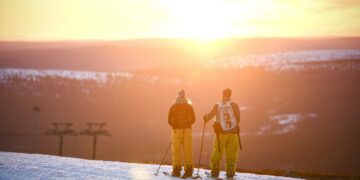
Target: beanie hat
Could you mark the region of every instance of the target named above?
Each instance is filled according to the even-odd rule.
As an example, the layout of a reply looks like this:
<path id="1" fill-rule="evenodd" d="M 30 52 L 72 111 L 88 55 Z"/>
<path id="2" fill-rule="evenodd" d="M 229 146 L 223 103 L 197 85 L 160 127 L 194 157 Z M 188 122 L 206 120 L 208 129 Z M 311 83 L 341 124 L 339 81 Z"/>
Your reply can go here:
<path id="1" fill-rule="evenodd" d="M 177 97 L 175 101 L 175 103 L 188 103 L 188 100 L 185 96 L 186 94 L 184 90 L 182 89 L 178 92 Z"/>
<path id="2" fill-rule="evenodd" d="M 185 97 L 185 92 L 182 88 L 178 93 L 178 97 Z"/>

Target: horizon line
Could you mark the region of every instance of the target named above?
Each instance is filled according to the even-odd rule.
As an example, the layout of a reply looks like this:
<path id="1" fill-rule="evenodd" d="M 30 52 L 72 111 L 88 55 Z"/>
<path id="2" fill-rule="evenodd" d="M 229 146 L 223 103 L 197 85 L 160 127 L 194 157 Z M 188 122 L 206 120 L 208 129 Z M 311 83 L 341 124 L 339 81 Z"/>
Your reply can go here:
<path id="1" fill-rule="evenodd" d="M 292 36 L 264 36 L 242 37 L 225 37 L 223 38 L 205 39 L 190 38 L 182 37 L 177 38 L 173 37 L 156 37 L 142 38 L 120 39 L 95 39 L 97 38 L 91 39 L 40 39 L 36 40 L 24 39 L 23 40 L 19 39 L 0 39 L 0 42 L 54 42 L 114 42 L 125 41 L 158 40 L 176 40 L 197 41 L 211 41 L 232 40 L 236 40 L 257 39 L 325 39 L 356 38 L 360 38 L 360 34 L 359 36 L 298 36 L 300 37 Z"/>

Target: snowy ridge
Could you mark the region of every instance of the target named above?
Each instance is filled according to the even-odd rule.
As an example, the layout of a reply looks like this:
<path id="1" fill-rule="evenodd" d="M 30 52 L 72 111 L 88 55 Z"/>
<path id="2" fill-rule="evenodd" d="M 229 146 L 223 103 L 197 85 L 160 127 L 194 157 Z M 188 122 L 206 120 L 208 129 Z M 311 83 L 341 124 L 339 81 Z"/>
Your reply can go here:
<path id="1" fill-rule="evenodd" d="M 146 164 L 128 163 L 105 161 L 99 161 L 55 156 L 34 154 L 15 153 L 5 152 L 0 152 L 0 179 L 14 179 L 18 180 L 41 179 L 99 179 L 103 180 L 106 179 L 179 179 L 174 177 L 165 176 L 160 172 L 158 177 L 154 175 L 157 169 L 158 165 Z M 275 176 L 261 175 L 246 173 L 236 173 L 236 178 L 247 180 L 290 180 L 296 178 L 291 178 Z M 171 172 L 171 166 L 162 166 L 161 171 Z M 201 169 L 198 175 L 204 175 L 207 170 Z M 224 172 L 221 172 L 220 176 L 224 176 Z"/>
<path id="2" fill-rule="evenodd" d="M 272 121 L 276 121 L 279 126 L 282 128 L 274 132 L 274 134 L 281 134 L 290 132 L 297 128 L 296 125 L 305 118 L 308 118 L 313 119 L 317 117 L 319 115 L 315 113 L 311 113 L 305 114 L 298 113 L 294 114 L 284 114 L 271 116 L 270 118 Z M 267 130 L 271 129 L 271 126 L 267 129 Z"/>
<path id="3" fill-rule="evenodd" d="M 294 113 L 292 114 L 281 114 L 273 115 L 269 116 L 269 124 L 264 125 L 260 127 L 257 131 L 251 132 L 241 132 L 241 135 L 246 135 L 244 136 L 253 135 L 274 134 L 283 134 L 291 132 L 297 129 L 300 122 L 304 120 L 314 120 L 318 117 L 318 113 Z"/>
<path id="4" fill-rule="evenodd" d="M 134 76 L 130 73 L 124 72 L 105 72 L 89 71 L 85 71 L 63 70 L 45 70 L 25 69 L 3 68 L 5 69 L 0 69 L 0 82 L 3 82 L 10 77 L 15 76 L 25 79 L 30 79 L 35 80 L 40 77 L 56 77 L 70 79 L 78 80 L 91 81 L 95 81 L 99 83 L 104 84 L 108 81 L 109 78 L 121 77 L 122 78 L 130 79 Z"/>
<path id="5" fill-rule="evenodd" d="M 0 83 L 6 84 L 14 81 L 18 85 L 16 79 L 20 79 L 28 81 L 36 81 L 40 78 L 44 78 L 48 77 L 50 78 L 67 79 L 81 81 L 93 81 L 101 86 L 105 85 L 110 84 L 115 81 L 119 82 L 123 82 L 127 80 L 132 80 L 143 83 L 149 85 L 153 85 L 157 83 L 165 83 L 177 85 L 182 84 L 187 82 L 182 79 L 169 77 L 164 77 L 148 75 L 142 75 L 126 72 L 116 72 L 94 71 L 72 70 L 49 70 L 27 69 L 4 68 L 0 68 Z"/>
<path id="6" fill-rule="evenodd" d="M 317 50 L 309 51 L 283 52 L 260 55 L 250 55 L 230 57 L 212 61 L 208 64 L 205 64 L 205 66 L 224 69 L 240 69 L 246 67 L 263 67 L 267 70 L 275 71 L 294 70 L 304 70 L 311 69 L 309 70 L 325 69 L 334 70 L 338 69 L 345 70 L 360 70 L 360 63 L 354 62 L 341 65 L 335 64 L 308 64 L 312 62 L 326 62 L 338 60 L 338 61 L 353 60 L 360 60 L 360 50 L 335 50 Z M 101 84 L 106 84 L 109 79 L 116 78 L 133 79 L 134 74 L 127 72 L 113 72 L 95 71 L 73 70 L 48 70 L 26 69 L 4 68 L 0 68 L 0 82 L 4 82 L 11 77 L 18 77 L 23 79 L 34 80 L 43 77 L 54 77 L 87 81 L 95 81 Z M 159 80 L 159 77 L 155 76 L 142 77 L 151 84 Z M 171 81 L 177 84 L 181 83 L 179 79 L 164 78 L 168 81 Z"/>
<path id="7" fill-rule="evenodd" d="M 283 52 L 273 53 L 269 54 L 257 55 L 251 55 L 239 56 L 224 58 L 212 61 L 209 65 L 211 67 L 219 67 L 225 69 L 240 69 L 246 67 L 267 67 L 268 70 L 289 70 L 293 69 L 298 70 L 303 70 L 304 66 L 302 63 L 318 62 L 322 62 L 338 60 L 360 60 L 360 50 L 354 49 L 346 49 L 342 50 L 336 49 L 331 49 L 327 50 L 317 50 L 305 51 Z M 323 66 L 322 68 L 327 68 Z M 334 68 L 333 66 L 329 68 Z"/>

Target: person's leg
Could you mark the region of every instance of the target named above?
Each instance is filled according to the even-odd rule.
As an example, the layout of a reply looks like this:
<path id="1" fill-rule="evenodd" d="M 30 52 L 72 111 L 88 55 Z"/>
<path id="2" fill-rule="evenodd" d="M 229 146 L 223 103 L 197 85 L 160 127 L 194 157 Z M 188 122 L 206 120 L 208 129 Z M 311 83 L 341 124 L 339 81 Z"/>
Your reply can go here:
<path id="1" fill-rule="evenodd" d="M 237 134 L 227 134 L 228 138 L 227 140 L 228 140 L 225 148 L 226 158 L 226 167 L 227 177 L 232 177 L 235 175 L 236 169 L 236 165 L 238 158 L 239 143 L 238 141 Z"/>
<path id="2" fill-rule="evenodd" d="M 220 168 L 221 161 L 223 152 L 226 142 L 226 138 L 224 134 L 219 134 L 217 139 L 216 136 L 213 143 L 213 148 L 211 156 L 211 165 L 210 163 L 211 169 L 211 174 L 213 177 L 217 177 L 219 176 Z M 219 145 L 218 142 L 218 138 L 219 140 Z M 220 144 L 220 148 L 219 150 L 219 146 Z"/>
<path id="3" fill-rule="evenodd" d="M 185 129 L 184 138 L 184 158 L 185 162 L 184 164 L 185 172 L 185 176 L 187 177 L 192 176 L 193 170 L 193 159 L 192 142 L 192 131 L 189 127 L 189 129 Z"/>
<path id="4" fill-rule="evenodd" d="M 181 162 L 180 149 L 182 141 L 181 135 L 179 131 L 181 130 L 172 130 L 172 160 L 173 170 L 172 175 L 175 176 L 180 176 L 181 168 Z"/>

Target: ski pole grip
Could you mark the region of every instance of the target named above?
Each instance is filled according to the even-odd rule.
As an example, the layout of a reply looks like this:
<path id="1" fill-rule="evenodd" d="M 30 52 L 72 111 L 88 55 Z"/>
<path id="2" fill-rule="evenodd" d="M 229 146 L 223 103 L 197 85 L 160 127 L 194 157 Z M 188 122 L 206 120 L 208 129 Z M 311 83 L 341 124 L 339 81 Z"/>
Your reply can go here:
<path id="1" fill-rule="evenodd" d="M 207 116 L 209 115 L 206 114 L 205 113 L 203 117 L 204 123 L 207 123 L 208 119 L 207 121 Z"/>

